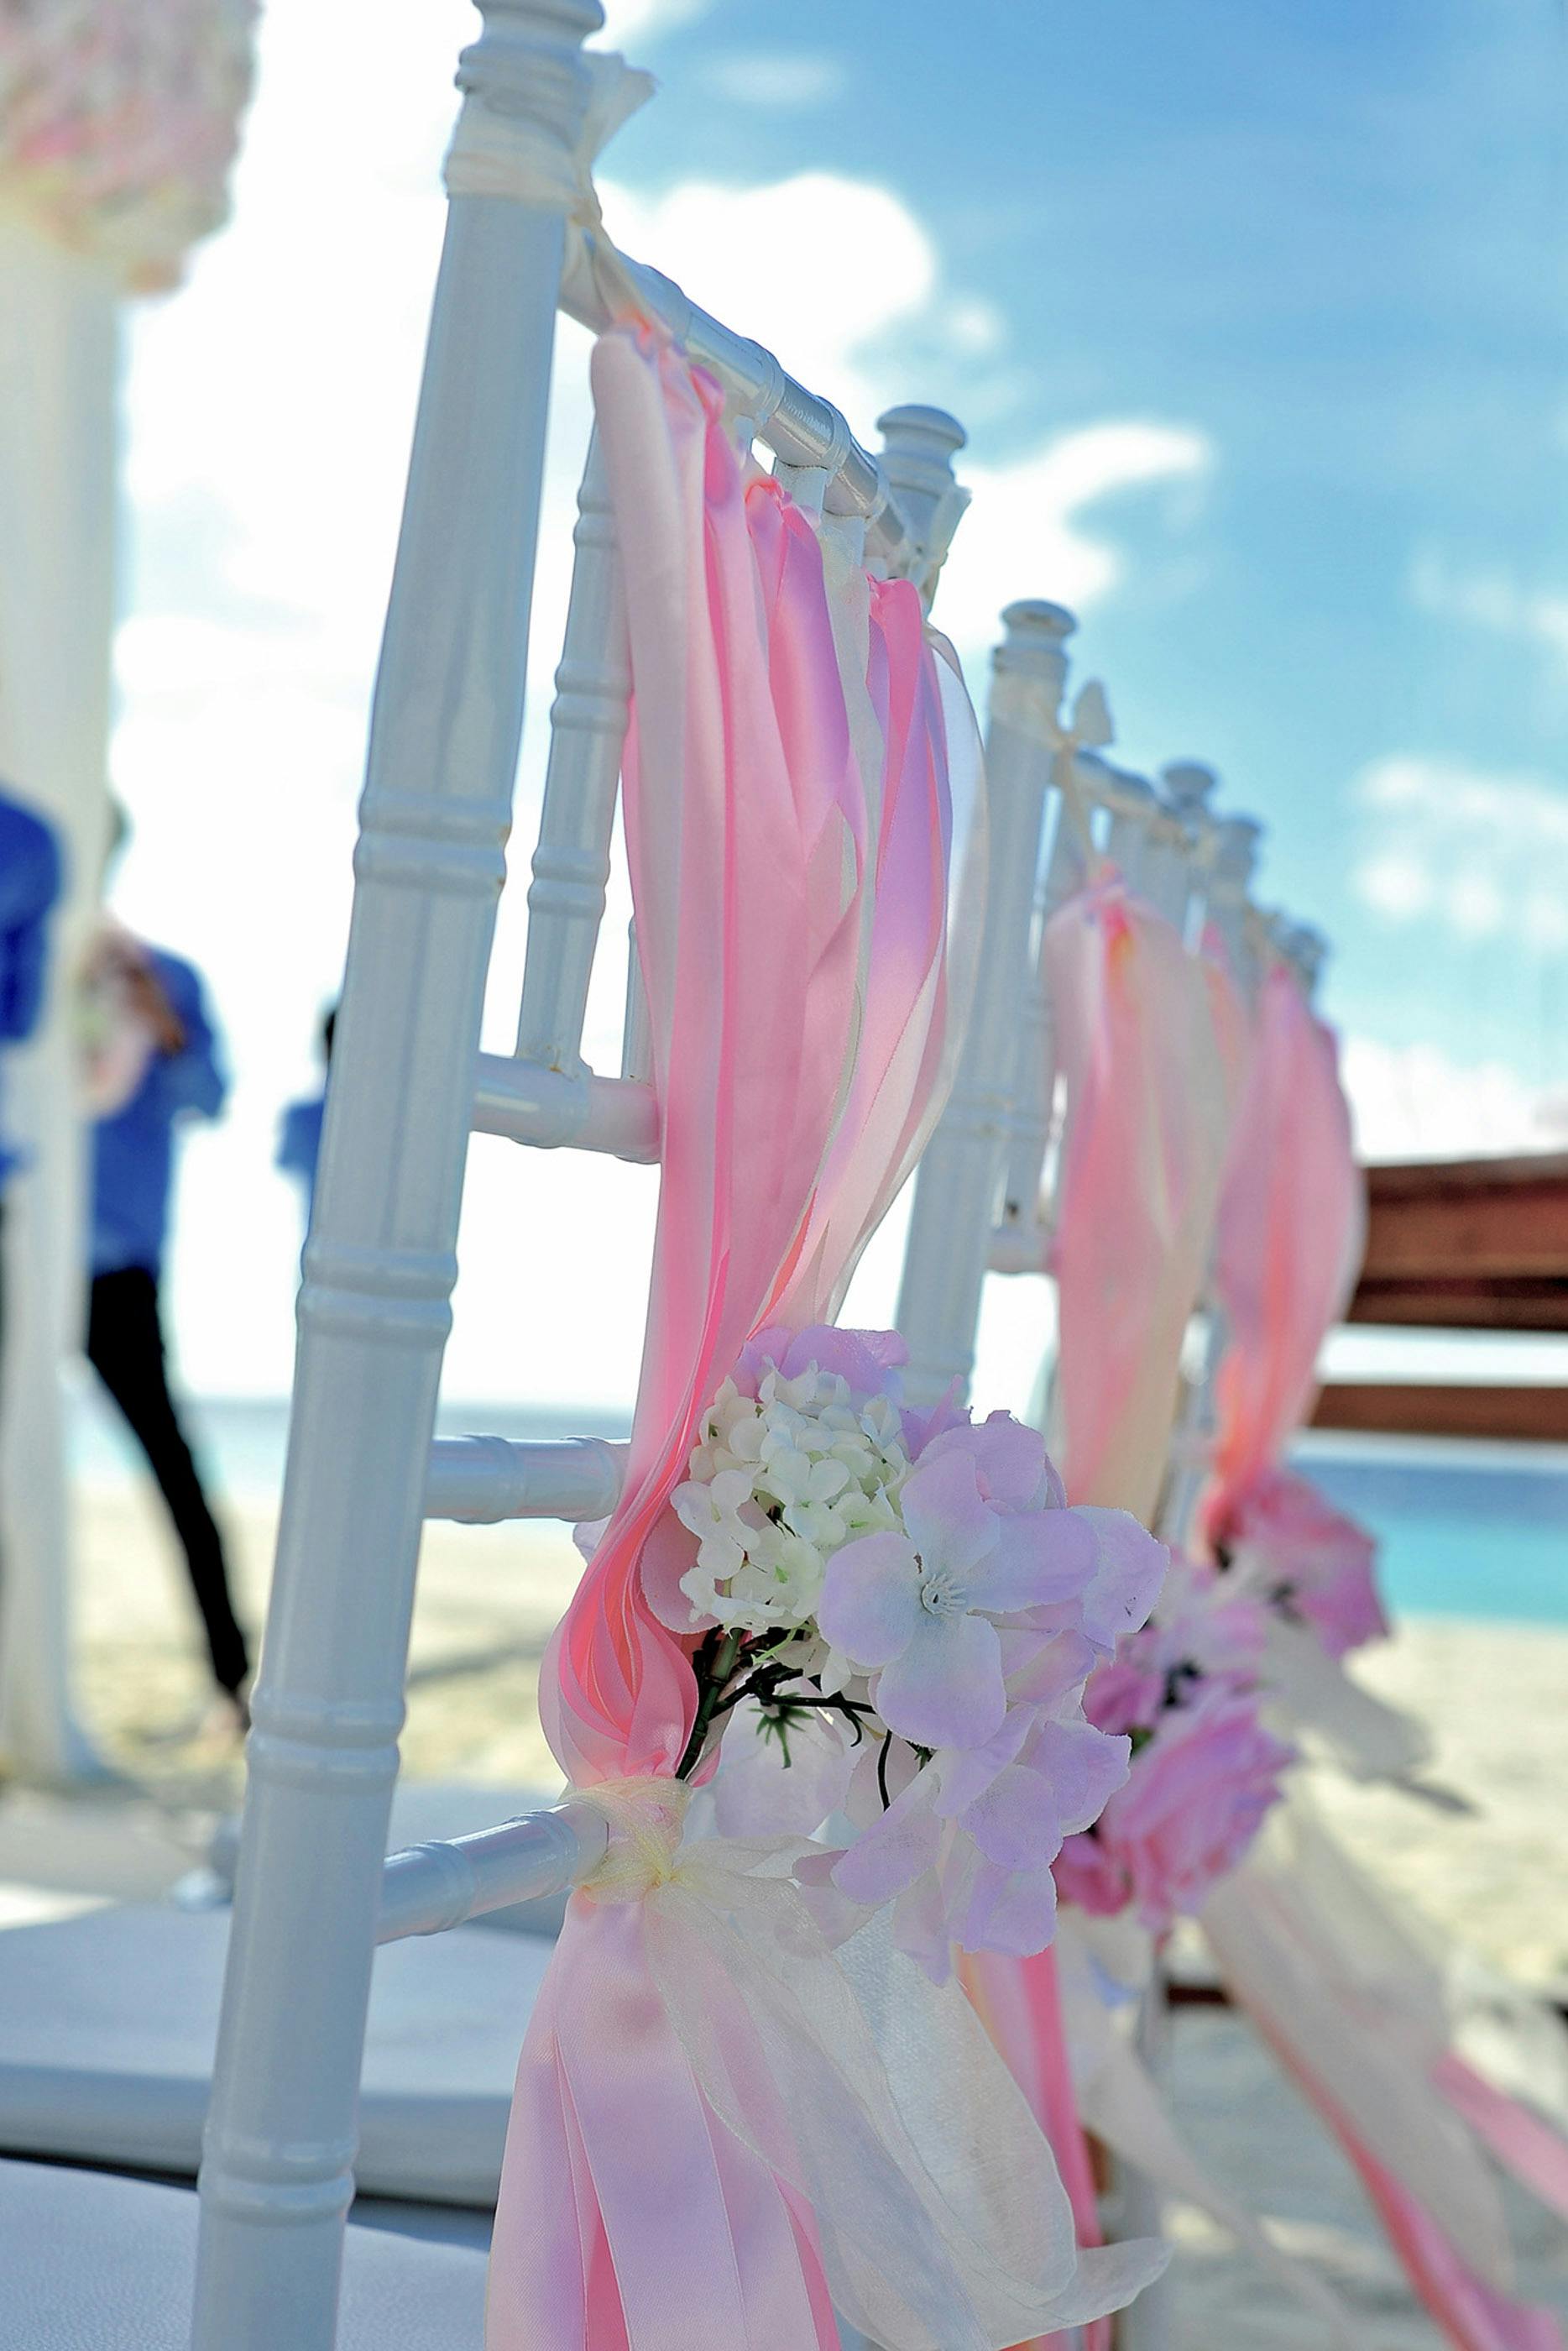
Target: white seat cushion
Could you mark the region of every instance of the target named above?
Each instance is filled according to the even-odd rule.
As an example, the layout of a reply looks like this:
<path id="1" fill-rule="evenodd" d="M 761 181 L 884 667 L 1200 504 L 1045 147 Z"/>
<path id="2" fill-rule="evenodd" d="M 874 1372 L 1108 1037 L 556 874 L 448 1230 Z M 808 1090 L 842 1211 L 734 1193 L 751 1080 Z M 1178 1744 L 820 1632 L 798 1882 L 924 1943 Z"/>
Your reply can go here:
<path id="1" fill-rule="evenodd" d="M 0 2293 L 0 2334 L 7 2351 L 187 2351 L 194 2263 L 198 2202 L 192 2190 L 62 2167 L 0 2161 L 0 2245 L 4 2245 L 4 2283 Z M 417 2238 L 389 2226 L 351 2226 L 348 2233 L 337 2351 L 482 2351 L 486 2256 L 481 2248 Z"/>
<path id="2" fill-rule="evenodd" d="M 159 1907 L 128 1907 L 0 1934 L 0 2153 L 49 2155 L 194 2177 L 208 2094 L 228 1929 L 228 1912 L 190 1914 Z M 521 2037 L 554 1944 L 540 1936 L 489 1933 L 471 1927 L 388 1945 L 377 1954 L 363 2079 L 358 2183 L 369 2194 L 472 2206 L 493 2205 Z"/>

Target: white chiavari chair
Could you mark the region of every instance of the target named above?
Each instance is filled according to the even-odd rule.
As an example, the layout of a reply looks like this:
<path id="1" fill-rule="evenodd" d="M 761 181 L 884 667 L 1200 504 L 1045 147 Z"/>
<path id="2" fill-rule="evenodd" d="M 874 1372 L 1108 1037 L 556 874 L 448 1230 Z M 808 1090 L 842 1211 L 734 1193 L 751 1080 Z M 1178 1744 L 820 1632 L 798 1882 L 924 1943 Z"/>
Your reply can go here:
<path id="1" fill-rule="evenodd" d="M 420 2245 L 436 2265 L 431 2291 L 415 2278 L 406 2208 L 385 2241 L 352 2228 L 341 2339 L 337 2284 L 359 2141 L 457 2137 L 481 2190 L 436 2187 L 454 2203 L 491 2201 L 518 2041 L 548 1942 L 472 1932 L 466 1921 L 565 1888 L 604 1851 L 604 1823 L 568 1806 L 386 1855 L 422 1520 L 597 1519 L 612 1507 L 621 1471 L 620 1449 L 598 1440 L 432 1439 L 469 1134 L 652 1162 L 659 1151 L 644 1006 L 632 957 L 620 1075 L 601 1075 L 583 1060 L 584 1016 L 605 907 L 628 684 L 613 528 L 595 444 L 588 445 L 537 840 L 515 1050 L 481 1053 L 480 1024 L 518 755 L 556 308 L 595 329 L 607 322 L 590 262 L 600 245 L 582 130 L 600 94 L 578 46 L 602 22 L 597 0 L 483 0 L 484 33 L 461 61 L 465 113 L 448 172 L 451 203 L 371 725 L 348 952 L 305 1284 L 278 1554 L 249 1751 L 249 1783 L 232 1919 L 156 1915 L 174 1980 L 161 1987 L 161 2021 L 174 2025 L 183 2114 L 156 2158 L 181 2172 L 209 2085 L 178 2010 L 201 2009 L 226 1939 L 226 1975 L 205 2130 L 192 2342 L 198 2351 L 329 2351 L 332 2345 L 477 2345 L 477 2293 L 463 2247 Z M 867 561 L 930 592 L 965 500 L 950 472 L 962 431 L 939 410 L 898 407 L 882 417 L 883 455 L 868 456 L 837 413 L 655 272 L 616 256 L 613 266 L 722 386 L 740 437 L 763 444 L 797 496 L 863 530 Z M 0 2164 L 0 2210 L 48 2206 L 58 2242 L 82 2241 L 89 2298 L 143 2228 L 161 2262 L 165 2316 L 183 2300 L 191 2225 L 140 2183 Z M 413 1968 L 384 2039 L 423 2053 L 400 2087 L 361 2079 L 376 1947 Z M 38 2281 L 25 2293 L 24 2351 L 89 2340 L 68 2292 L 51 2315 Z M 474 2113 L 443 2116 L 439 2095 L 472 2059 Z M 126 2144 L 99 2149 L 20 2137 L 23 2147 L 129 2164 Z M 378 2185 L 405 2198 L 424 2189 L 384 2161 Z M 0 2058 L 0 2147 L 18 2136 Z M 30 1997 L 47 2011 L 42 1953 Z M 135 2105 L 122 2074 L 105 2095 Z"/>
<path id="2" fill-rule="evenodd" d="M 1199 920 L 1212 925 L 1245 1001 L 1251 1001 L 1259 977 L 1253 941 L 1254 915 L 1249 894 L 1262 835 L 1258 823 L 1243 816 L 1212 820 L 1206 809 L 1215 780 L 1210 771 L 1185 762 L 1175 773 L 1193 780 L 1178 784 L 1170 768 L 1166 770 L 1167 786 L 1178 805 L 1202 811 L 1205 855 Z M 1214 1385 L 1226 1342 L 1223 1311 L 1210 1281 L 1205 1290 L 1188 1347 L 1158 1531 L 1163 1540 L 1179 1547 L 1190 1540 L 1198 1500 L 1207 1479 L 1215 1431 Z"/>
<path id="3" fill-rule="evenodd" d="M 931 1402 L 956 1378 L 966 1391 L 973 1362 L 985 1272 L 1039 1272 L 1048 1233 L 1054 1114 L 1053 1008 L 1040 955 L 1044 925 L 1080 886 L 1098 853 L 1195 947 L 1205 917 L 1215 918 L 1239 961 L 1247 935 L 1247 887 L 1259 829 L 1244 818 L 1216 823 L 1207 810 L 1215 782 L 1210 771 L 1186 761 L 1164 772 L 1165 792 L 1079 744 L 1061 712 L 1073 616 L 1050 603 L 1019 603 L 1003 613 L 1004 636 L 995 653 L 987 741 L 991 835 L 990 897 L 974 1013 L 962 1071 L 918 1174 L 898 1303 L 898 1327 L 911 1349 L 906 1381 L 915 1401 Z M 1169 2298 L 1157 2284 L 1116 2322 L 1123 2351 L 1159 2351 L 1169 2336 Z M 1158 2201 L 1144 2183 L 1123 2173 L 1116 2184 L 1116 2233 L 1158 2232 Z M 1151 2012 L 1145 2028 L 1151 2057 L 1159 2018 Z"/>

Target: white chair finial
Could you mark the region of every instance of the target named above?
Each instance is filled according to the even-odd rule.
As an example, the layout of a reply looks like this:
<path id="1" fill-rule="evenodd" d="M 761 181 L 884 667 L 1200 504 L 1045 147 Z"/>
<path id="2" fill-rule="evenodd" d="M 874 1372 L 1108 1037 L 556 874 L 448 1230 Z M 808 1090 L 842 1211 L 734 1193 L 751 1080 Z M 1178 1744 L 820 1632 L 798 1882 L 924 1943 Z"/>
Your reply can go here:
<path id="1" fill-rule="evenodd" d="M 1159 773 L 1170 805 L 1191 825 L 1203 819 L 1218 786 L 1218 777 L 1211 768 L 1197 761 L 1179 760 L 1167 763 Z"/>
<path id="2" fill-rule="evenodd" d="M 954 480 L 953 460 L 968 440 L 963 427 L 947 412 L 919 404 L 903 404 L 886 411 L 877 421 L 883 441 L 881 462 L 892 499 L 919 553 L 915 560 L 899 567 L 913 580 L 928 607 L 958 524 L 970 501 L 970 493 Z"/>
<path id="3" fill-rule="evenodd" d="M 1222 895 L 1237 900 L 1243 898 L 1258 861 L 1263 828 L 1258 821 L 1244 816 L 1221 819 L 1216 828 L 1217 836 L 1210 895 Z"/>

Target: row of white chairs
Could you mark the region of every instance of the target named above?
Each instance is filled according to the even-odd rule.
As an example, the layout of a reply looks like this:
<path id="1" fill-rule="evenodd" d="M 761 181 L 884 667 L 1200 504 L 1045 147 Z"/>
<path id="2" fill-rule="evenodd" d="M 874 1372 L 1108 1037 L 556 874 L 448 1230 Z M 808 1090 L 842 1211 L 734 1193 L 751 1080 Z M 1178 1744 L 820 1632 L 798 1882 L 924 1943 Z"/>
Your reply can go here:
<path id="1" fill-rule="evenodd" d="M 119 1909 L 0 1936 L 0 2148 L 55 2165 L 0 2164 L 0 2231 L 26 2240 L 14 2305 L 24 2351 L 77 2351 L 89 2342 L 183 2343 L 194 2218 L 188 2192 L 113 2174 L 192 2175 L 204 2124 L 193 2333 L 197 2351 L 317 2351 L 478 2344 L 484 2211 L 493 2202 L 519 2033 L 551 1946 L 547 1906 L 521 1935 L 486 1933 L 472 1921 L 559 1896 L 602 1849 L 604 1827 L 567 1806 L 388 1852 L 420 1528 L 425 1518 L 594 1520 L 614 1501 L 622 1456 L 604 1441 L 432 1440 L 468 1134 L 653 1160 L 658 1131 L 633 956 L 619 1074 L 594 1072 L 581 1055 L 587 994 L 604 914 L 628 684 L 614 544 L 596 448 L 587 449 L 533 883 L 515 1052 L 481 1054 L 479 1027 L 517 760 L 554 325 L 574 204 L 566 174 L 556 197 L 452 196 L 371 728 L 347 972 L 306 1283 L 282 1521 L 233 1912 Z M 992 894 L 971 1031 L 956 1091 L 918 1176 L 899 1311 L 916 1401 L 968 1374 L 984 1274 L 1030 1264 L 1050 1129 L 1049 1002 L 1039 983 L 1039 926 L 1075 882 L 1074 840 L 1060 816 L 1065 759 L 1120 871 L 1182 924 L 1205 909 L 1245 956 L 1252 828 L 1210 820 L 1207 774 L 1181 767 L 1158 789 L 1060 736 L 1069 614 L 1033 603 L 1009 608 L 989 737 Z M 893 409 L 873 456 L 833 409 L 649 270 L 639 290 L 707 367 L 786 480 L 866 522 L 868 556 L 931 592 L 962 503 L 951 473 L 962 430 L 937 410 Z M 594 0 L 493 0 L 459 76 L 469 106 L 574 155 L 586 89 L 575 49 L 598 20 Z M 596 319 L 573 270 L 573 308 Z"/>

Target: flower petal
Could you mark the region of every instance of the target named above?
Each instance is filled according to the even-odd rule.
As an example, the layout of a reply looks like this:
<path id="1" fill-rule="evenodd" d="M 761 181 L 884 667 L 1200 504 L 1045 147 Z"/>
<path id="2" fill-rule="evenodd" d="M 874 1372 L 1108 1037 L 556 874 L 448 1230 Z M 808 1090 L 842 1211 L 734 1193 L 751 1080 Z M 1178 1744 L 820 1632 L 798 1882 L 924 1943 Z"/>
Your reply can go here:
<path id="1" fill-rule="evenodd" d="M 986 1500 L 1012 1510 L 1033 1510 L 1048 1492 L 1054 1503 L 1054 1491 L 1048 1482 L 1052 1476 L 1042 1435 L 1002 1410 L 981 1423 L 954 1425 L 931 1436 L 922 1450 L 922 1460 L 929 1462 L 955 1452 L 965 1454 L 975 1465 L 980 1490 Z"/>
<path id="2" fill-rule="evenodd" d="M 997 1630 L 981 1616 L 960 1614 L 935 1614 L 926 1612 L 916 1635 L 881 1673 L 873 1698 L 883 1721 L 900 1736 L 926 1748 L 979 1745 L 1001 1728 L 1007 1708 Z"/>
<path id="3" fill-rule="evenodd" d="M 919 1576 L 912 1546 L 903 1535 L 887 1532 L 868 1535 L 842 1547 L 829 1561 L 817 1609 L 819 1629 L 831 1645 L 868 1670 L 887 1665 L 898 1657 L 916 1635 L 924 1616 L 919 1595 Z"/>
<path id="4" fill-rule="evenodd" d="M 1084 1604 L 1085 1630 L 1111 1646 L 1119 1635 L 1143 1625 L 1158 1597 L 1168 1562 L 1168 1552 L 1127 1511 L 1091 1506 L 1078 1506 L 1069 1514 L 1090 1526 L 1099 1543 L 1099 1562 Z"/>
<path id="5" fill-rule="evenodd" d="M 1050 1867 L 1008 1872 L 996 1864 L 982 1862 L 976 1873 L 972 1892 L 964 1916 L 952 1921 L 955 1938 L 964 1949 L 997 1951 L 1022 1958 L 1032 1956 L 1047 1948 L 1055 1937 L 1056 1889 Z"/>
<path id="6" fill-rule="evenodd" d="M 998 1514 L 996 1544 L 970 1573 L 971 1605 L 998 1615 L 1076 1597 L 1094 1580 L 1100 1553 L 1095 1533 L 1075 1512 L 1064 1510 L 1022 1514 Z"/>
<path id="7" fill-rule="evenodd" d="M 929 1566 L 938 1565 L 963 1576 L 996 1545 L 1000 1521 L 981 1498 L 973 1461 L 957 1453 L 945 1455 L 915 1470 L 901 1488 L 899 1501 L 908 1535 Z"/>
<path id="8" fill-rule="evenodd" d="M 838 1806 L 846 1789 L 853 1761 L 843 1724 L 816 1708 L 802 1714 L 781 1738 L 777 1730 L 764 1732 L 762 1709 L 751 1700 L 736 1708 L 725 1729 L 714 1791 L 716 1824 L 721 1835 L 746 1837 L 796 1833 L 809 1837 Z"/>
<path id="9" fill-rule="evenodd" d="M 855 1839 L 833 1871 L 834 1885 L 853 1899 L 876 1907 L 902 1892 L 936 1864 L 943 1833 L 930 1808 L 929 1773 L 920 1773 L 882 1815 Z"/>

